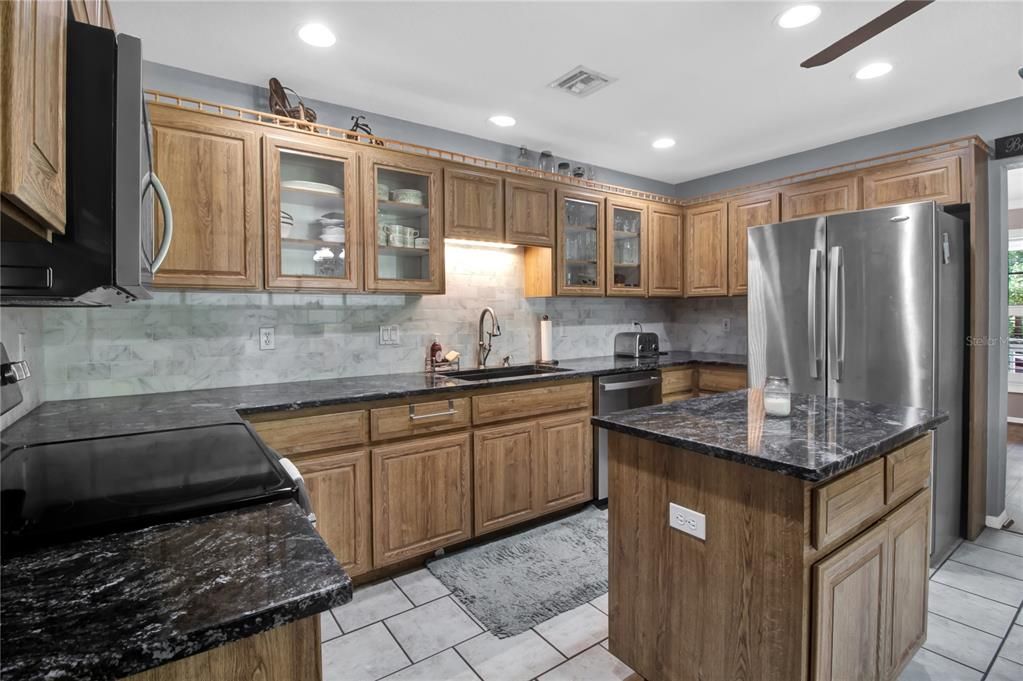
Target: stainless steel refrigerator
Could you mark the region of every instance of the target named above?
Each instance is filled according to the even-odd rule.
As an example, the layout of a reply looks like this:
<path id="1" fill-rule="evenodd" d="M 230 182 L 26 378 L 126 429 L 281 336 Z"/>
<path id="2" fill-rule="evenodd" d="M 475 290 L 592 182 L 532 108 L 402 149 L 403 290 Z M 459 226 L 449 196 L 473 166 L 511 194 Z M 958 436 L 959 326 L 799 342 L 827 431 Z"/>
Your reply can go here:
<path id="1" fill-rule="evenodd" d="M 942 560 L 961 535 L 964 444 L 964 407 L 967 299 L 965 224 L 930 201 L 755 227 L 748 230 L 749 385 L 762 386 L 766 376 L 787 376 L 793 392 L 944 410 L 951 416 L 935 433 L 932 455 L 932 561 Z"/>

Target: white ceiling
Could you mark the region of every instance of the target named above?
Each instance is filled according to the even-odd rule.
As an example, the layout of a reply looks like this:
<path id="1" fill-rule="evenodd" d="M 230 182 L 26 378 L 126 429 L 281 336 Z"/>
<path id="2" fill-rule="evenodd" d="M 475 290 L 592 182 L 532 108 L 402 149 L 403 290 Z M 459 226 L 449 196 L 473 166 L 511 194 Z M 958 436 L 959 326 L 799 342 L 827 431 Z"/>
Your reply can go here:
<path id="1" fill-rule="evenodd" d="M 921 120 L 1023 95 L 1023 81 L 1015 72 L 1023 63 L 1023 2 L 960 2 L 940 0 L 829 65 L 807 70 L 798 63 L 892 6 L 894 2 L 822 2 L 822 18 L 805 28 L 785 31 L 772 22 L 791 2 L 179 2 L 117 0 L 111 4 L 119 30 L 141 36 L 148 60 L 262 86 L 272 74 L 306 96 L 533 149 L 549 148 L 561 156 L 675 183 Z M 580 63 L 619 80 L 584 100 L 548 88 L 547 83 Z M 297 26 L 313 19 L 328 24 L 339 38 L 332 48 L 312 48 L 296 39 Z M 893 62 L 894 72 L 876 81 L 856 81 L 851 74 L 875 59 Z M 497 112 L 515 115 L 519 125 L 501 130 L 486 121 Z M 652 149 L 649 142 L 660 136 L 676 137 L 678 146 L 664 152 Z"/>

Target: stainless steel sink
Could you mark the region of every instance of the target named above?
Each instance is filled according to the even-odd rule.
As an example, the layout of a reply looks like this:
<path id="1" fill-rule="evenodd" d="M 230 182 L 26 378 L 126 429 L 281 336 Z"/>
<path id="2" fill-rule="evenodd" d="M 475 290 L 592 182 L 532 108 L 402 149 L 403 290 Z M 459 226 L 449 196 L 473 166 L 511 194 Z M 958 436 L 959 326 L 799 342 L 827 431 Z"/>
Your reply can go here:
<path id="1" fill-rule="evenodd" d="M 463 370 L 444 374 L 447 376 L 468 381 L 478 381 L 546 374 L 570 371 L 566 369 L 540 364 L 526 364 L 513 366 Z"/>

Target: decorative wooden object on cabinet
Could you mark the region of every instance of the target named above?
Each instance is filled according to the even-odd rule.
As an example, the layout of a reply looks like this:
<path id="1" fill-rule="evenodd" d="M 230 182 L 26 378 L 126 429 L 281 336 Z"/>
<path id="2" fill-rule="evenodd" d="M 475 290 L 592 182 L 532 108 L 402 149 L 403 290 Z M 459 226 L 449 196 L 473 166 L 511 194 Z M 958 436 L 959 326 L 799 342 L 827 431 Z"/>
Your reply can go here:
<path id="1" fill-rule="evenodd" d="M 251 125 L 206 114 L 150 104 L 150 117 L 153 133 L 153 164 L 167 191 L 174 212 L 174 236 L 168 255 L 154 281 L 155 285 L 178 288 L 231 288 L 254 289 L 260 287 L 262 241 L 259 143 L 256 130 Z M 157 210 L 156 241 L 161 242 L 163 234 L 162 214 Z"/>
<path id="2" fill-rule="evenodd" d="M 555 186 L 550 183 L 522 178 L 505 177 L 504 181 L 505 191 L 505 237 L 509 243 L 531 246 L 553 247 L 555 239 L 555 210 L 556 203 Z"/>
<path id="3" fill-rule="evenodd" d="M 466 433 L 417 439 L 406 443 L 377 447 L 372 450 L 372 492 L 374 565 L 378 567 L 398 562 L 468 538 L 472 535 L 470 472 L 470 435 Z"/>
<path id="4" fill-rule="evenodd" d="M 536 507 L 534 474 L 537 443 L 537 426 L 534 420 L 479 430 L 474 433 L 473 457 L 474 521 L 475 535 L 479 535 L 526 520 L 536 515 Z"/>
<path id="5" fill-rule="evenodd" d="M 601 296 L 605 294 L 604 240 L 605 220 L 605 198 L 602 194 L 580 190 L 568 190 L 558 189 L 557 194 L 557 226 L 558 244 L 555 250 L 557 279 L 556 284 L 556 295 Z"/>
<path id="6" fill-rule="evenodd" d="M 728 286 L 730 295 L 745 295 L 747 291 L 747 230 L 751 227 L 780 222 L 780 200 L 779 193 L 775 191 L 768 191 L 742 195 L 728 201 L 728 251 L 729 261 Z"/>
<path id="7" fill-rule="evenodd" d="M 850 174 L 834 178 L 828 178 L 781 186 L 781 220 L 785 221 L 820 216 L 857 210 L 860 206 L 860 176 Z"/>
<path id="8" fill-rule="evenodd" d="M 263 170 L 266 225 L 264 235 L 267 288 L 289 290 L 355 290 L 361 288 L 361 240 L 358 173 L 358 155 L 350 145 L 330 140 L 310 140 L 306 135 L 281 133 L 266 134 L 263 139 Z M 313 221 L 327 213 L 343 213 L 345 235 L 343 243 L 322 241 Z M 318 274 L 313 256 L 324 249 L 343 252 L 346 257 L 337 259 L 339 265 L 332 271 Z M 314 177 L 321 184 L 330 184 L 342 190 L 341 196 L 313 188 L 286 188 L 281 183 L 286 181 L 307 180 Z M 285 210 L 295 219 L 287 239 L 282 235 L 280 215 Z M 285 172 L 281 165 L 297 166 Z"/>
<path id="9" fill-rule="evenodd" d="M 444 207 L 445 224 L 444 237 L 501 242 L 505 241 L 505 220 L 503 178 L 498 174 L 468 169 L 447 167 L 444 170 L 445 200 Z"/>
<path id="10" fill-rule="evenodd" d="M 683 213 L 681 208 L 668 205 L 651 203 L 649 207 L 649 225 L 647 242 L 648 260 L 648 295 L 652 297 L 682 297 L 684 292 L 683 265 L 684 261 L 683 252 L 684 233 L 683 226 Z"/>
<path id="11" fill-rule="evenodd" d="M 365 449 L 345 452 L 327 452 L 297 459 L 296 465 L 304 477 L 313 510 L 317 518 L 316 529 L 344 569 L 352 576 L 362 574 L 372 569 L 370 471 L 369 452 Z"/>
<path id="12" fill-rule="evenodd" d="M 648 287 L 647 265 L 648 261 L 648 213 L 646 204 L 640 202 L 624 200 L 609 195 L 606 205 L 607 209 L 605 251 L 606 292 L 608 296 L 646 296 Z"/>
<path id="13" fill-rule="evenodd" d="M 685 291 L 687 296 L 721 296 L 727 294 L 727 204 L 723 202 L 714 202 L 685 209 Z"/>
<path id="14" fill-rule="evenodd" d="M 0 206 L 5 217 L 12 219 L 34 236 L 49 240 L 52 233 L 64 234 L 66 218 L 66 151 L 65 132 L 67 4 L 62 1 L 8 0 L 0 4 L 0 26 L 4 40 L 0 44 L 0 62 L 3 66 L 0 76 L 0 146 L 3 150 L 0 189 Z"/>
<path id="15" fill-rule="evenodd" d="M 538 420 L 537 446 L 534 452 L 536 514 L 543 514 L 583 503 L 593 498 L 593 458 L 592 437 L 593 429 L 590 423 L 590 412 L 587 410 Z"/>
<path id="16" fill-rule="evenodd" d="M 368 247 L 366 253 L 366 290 L 416 293 L 443 293 L 445 285 L 444 272 L 444 243 L 441 183 L 442 179 L 441 165 L 434 161 L 392 152 L 373 151 L 366 153 L 362 164 L 365 169 L 363 182 L 366 235 Z M 393 216 L 393 223 L 416 230 L 418 238 L 429 238 L 428 248 L 392 244 L 385 246 L 379 243 L 382 216 Z M 406 189 L 416 189 L 422 193 L 423 205 L 407 203 L 382 198 L 380 184 L 386 184 L 390 192 Z"/>
<path id="17" fill-rule="evenodd" d="M 863 208 L 870 208 L 894 205 L 910 202 L 931 200 L 946 204 L 958 204 L 962 201 L 960 170 L 960 158 L 957 154 L 943 158 L 895 163 L 866 171 L 863 176 Z"/>
<path id="18" fill-rule="evenodd" d="M 195 681 L 200 680 L 233 681 L 321 681 L 321 662 L 319 616 L 312 616 L 184 658 L 122 679 L 122 681 Z"/>

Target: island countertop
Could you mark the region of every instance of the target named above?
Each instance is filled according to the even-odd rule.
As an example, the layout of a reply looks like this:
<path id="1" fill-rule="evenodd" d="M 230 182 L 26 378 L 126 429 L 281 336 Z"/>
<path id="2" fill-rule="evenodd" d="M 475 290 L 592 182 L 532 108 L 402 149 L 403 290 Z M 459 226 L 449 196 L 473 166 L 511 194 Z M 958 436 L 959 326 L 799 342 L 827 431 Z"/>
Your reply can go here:
<path id="1" fill-rule="evenodd" d="M 592 418 L 593 423 L 600 427 L 707 455 L 777 472 L 812 482 L 824 481 L 878 457 L 934 428 L 948 418 L 947 414 L 918 408 L 800 394 L 791 396 L 791 414 L 787 417 L 769 417 L 764 414 L 761 390 L 742 390 L 703 398 L 635 409 Z"/>

